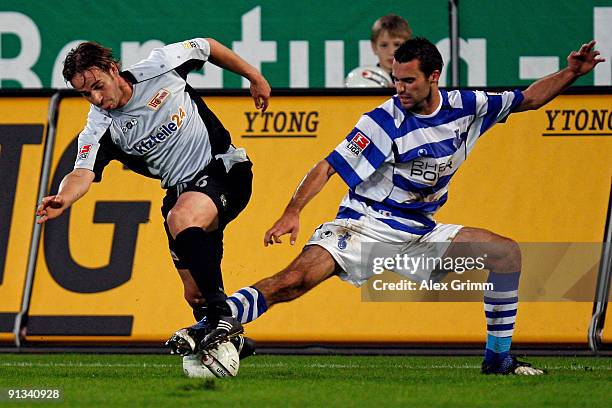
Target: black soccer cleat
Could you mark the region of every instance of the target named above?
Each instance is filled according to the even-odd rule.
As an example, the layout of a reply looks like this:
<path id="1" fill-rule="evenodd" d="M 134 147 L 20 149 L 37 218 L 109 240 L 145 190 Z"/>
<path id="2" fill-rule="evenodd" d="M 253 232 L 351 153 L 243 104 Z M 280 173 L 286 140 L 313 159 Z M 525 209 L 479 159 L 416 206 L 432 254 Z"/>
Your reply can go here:
<path id="1" fill-rule="evenodd" d="M 488 364 L 483 360 L 481 371 L 484 374 L 514 375 L 526 375 L 533 376 L 546 374 L 545 370 L 540 369 L 533 367 L 530 363 L 519 361 L 515 357 L 510 355 L 500 364 L 494 365 Z"/>
<path id="2" fill-rule="evenodd" d="M 239 335 L 229 340 L 235 347 L 239 354 L 240 361 L 255 354 L 256 348 L 256 344 L 254 340 L 243 335 Z"/>
<path id="3" fill-rule="evenodd" d="M 188 327 L 179 330 L 174 333 L 169 340 L 166 341 L 165 346 L 170 348 L 171 354 L 178 354 L 182 356 L 186 356 L 197 352 L 199 343 L 204 339 L 209 330 L 206 328 L 198 328 Z"/>
<path id="4" fill-rule="evenodd" d="M 244 332 L 243 326 L 241 324 L 237 319 L 232 316 L 221 316 L 216 326 L 210 330 L 210 331 L 199 343 L 199 350 L 204 351 L 208 350 L 221 342 L 228 341 L 236 337 Z"/>

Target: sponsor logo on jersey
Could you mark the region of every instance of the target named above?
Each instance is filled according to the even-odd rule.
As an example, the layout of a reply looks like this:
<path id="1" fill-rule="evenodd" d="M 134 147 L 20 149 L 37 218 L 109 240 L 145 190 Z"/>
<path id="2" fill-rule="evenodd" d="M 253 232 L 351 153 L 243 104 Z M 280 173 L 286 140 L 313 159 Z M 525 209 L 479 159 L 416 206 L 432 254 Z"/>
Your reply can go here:
<path id="1" fill-rule="evenodd" d="M 181 105 L 177 112 L 171 115 L 170 120 L 157 128 L 155 131 L 145 138 L 134 145 L 134 150 L 141 154 L 145 154 L 159 144 L 164 142 L 168 138 L 173 135 L 182 127 L 186 114 L 183 107 Z"/>
<path id="2" fill-rule="evenodd" d="M 153 110 L 157 110 L 166 100 L 170 94 L 169 90 L 164 89 L 160 89 L 147 103 L 147 107 Z"/>
<path id="3" fill-rule="evenodd" d="M 186 41 L 182 43 L 184 48 L 189 49 L 196 48 L 200 48 L 198 43 L 196 41 L 192 40 L 188 41 Z"/>
<path id="4" fill-rule="evenodd" d="M 353 137 L 348 143 L 346 147 L 352 153 L 356 156 L 359 156 L 367 147 L 370 143 L 370 140 L 364 135 L 360 132 L 357 132 Z"/>
<path id="5" fill-rule="evenodd" d="M 83 146 L 79 149 L 78 156 L 78 158 L 82 160 L 87 158 L 91 150 L 92 144 L 88 144 Z"/>
<path id="6" fill-rule="evenodd" d="M 452 158 L 450 158 L 445 162 L 439 163 L 434 159 L 426 159 L 422 160 L 416 159 L 411 163 L 410 176 L 416 178 L 418 182 L 430 185 L 434 185 L 442 174 L 449 169 L 454 170 Z"/>

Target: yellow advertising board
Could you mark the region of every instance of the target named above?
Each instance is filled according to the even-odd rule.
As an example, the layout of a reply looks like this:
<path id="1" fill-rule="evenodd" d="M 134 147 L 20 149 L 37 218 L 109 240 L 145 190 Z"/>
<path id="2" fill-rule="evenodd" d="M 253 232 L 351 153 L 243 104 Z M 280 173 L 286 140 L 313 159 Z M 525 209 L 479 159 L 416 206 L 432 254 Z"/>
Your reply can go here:
<path id="1" fill-rule="evenodd" d="M 34 222 L 33 210 L 36 206 L 37 195 L 44 150 L 44 134 L 47 121 L 49 98 L 45 96 L 0 96 L 0 252 L 0 342 L 12 341 L 15 315 L 20 311 L 21 307 L 31 238 Z"/>
<path id="2" fill-rule="evenodd" d="M 181 283 L 170 259 L 159 210 L 163 194 L 158 181 L 143 178 L 113 163 L 106 169 L 102 180 L 64 216 L 47 224 L 41 242 L 30 312 L 33 317 L 27 333 L 30 341 L 72 340 L 76 341 L 161 342 L 175 329 L 192 323 L 191 311 L 182 297 Z M 507 123 L 496 126 L 485 134 L 451 184 L 449 201 L 439 213 L 438 221 L 486 228 L 521 242 L 602 242 L 610 189 L 612 137 L 602 135 L 612 132 L 609 116 L 610 96 L 562 96 L 539 111 L 512 115 Z M 360 116 L 385 100 L 385 96 L 275 96 L 267 113 L 256 112 L 250 97 L 211 96 L 204 99 L 232 134 L 234 145 L 245 147 L 254 164 L 254 189 L 249 207 L 226 229 L 223 268 L 227 292 L 231 292 L 281 270 L 296 256 L 316 226 L 334 217 L 346 187 L 337 175 L 302 213 L 300 235 L 295 247 L 286 244 L 263 248 L 263 235 L 281 213 L 301 178 L 317 161 L 322 159 L 346 136 Z M 246 327 L 248 335 L 265 342 L 352 342 L 383 343 L 430 342 L 483 342 L 486 334 L 482 302 L 364 302 L 358 289 L 333 278 L 296 301 L 275 306 L 266 315 Z M 592 302 L 524 302 L 520 307 L 515 339 L 520 342 L 551 343 L 585 343 Z M 62 176 L 71 170 L 76 150 L 74 140 L 86 121 L 87 103 L 75 97 L 62 100 L 51 177 L 51 191 L 57 188 Z M 593 265 L 585 265 L 566 289 L 583 281 L 594 284 Z M 538 274 L 538 259 L 525 264 L 524 274 Z"/>
<path id="3" fill-rule="evenodd" d="M 169 256 L 159 208 L 163 194 L 158 181 L 144 178 L 124 169 L 120 163 L 114 161 L 105 170 L 102 183 L 95 183 L 86 196 L 60 217 L 46 224 L 42 235 L 31 301 L 27 337 L 28 342 L 74 339 L 81 341 L 160 341 L 176 322 L 184 321 L 189 312 L 183 301 L 180 281 Z M 61 100 L 49 190 L 55 193 L 63 176 L 72 170 L 76 154 L 76 137 L 84 126 L 89 106 L 83 98 L 71 97 Z M 162 324 L 154 323 L 161 317 Z"/>

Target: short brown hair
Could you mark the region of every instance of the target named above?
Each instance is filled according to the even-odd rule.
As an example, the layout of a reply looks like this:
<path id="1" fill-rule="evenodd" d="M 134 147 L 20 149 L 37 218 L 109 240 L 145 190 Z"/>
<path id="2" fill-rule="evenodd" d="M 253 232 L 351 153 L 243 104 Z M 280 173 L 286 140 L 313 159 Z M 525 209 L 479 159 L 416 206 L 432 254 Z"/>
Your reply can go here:
<path id="1" fill-rule="evenodd" d="M 404 63 L 409 62 L 415 59 L 419 61 L 419 68 L 428 78 L 434 70 L 442 71 L 443 65 L 443 60 L 439 51 L 435 45 L 425 38 L 421 37 L 417 37 L 408 40 L 401 45 L 394 53 L 394 59 L 399 63 Z"/>
<path id="2" fill-rule="evenodd" d="M 381 17 L 374 22 L 371 31 L 371 42 L 376 42 L 378 38 L 382 33 L 383 31 L 387 31 L 391 37 L 399 37 L 404 39 L 408 39 L 412 37 L 412 30 L 406 20 L 399 16 L 394 14 L 390 14 Z"/>
<path id="3" fill-rule="evenodd" d="M 113 57 L 112 50 L 101 45 L 95 42 L 83 42 L 76 47 L 70 50 L 64 60 L 64 65 L 62 73 L 65 80 L 70 82 L 76 74 L 81 73 L 93 67 L 97 67 L 104 71 L 109 72 L 113 63 L 120 67 L 120 62 Z"/>

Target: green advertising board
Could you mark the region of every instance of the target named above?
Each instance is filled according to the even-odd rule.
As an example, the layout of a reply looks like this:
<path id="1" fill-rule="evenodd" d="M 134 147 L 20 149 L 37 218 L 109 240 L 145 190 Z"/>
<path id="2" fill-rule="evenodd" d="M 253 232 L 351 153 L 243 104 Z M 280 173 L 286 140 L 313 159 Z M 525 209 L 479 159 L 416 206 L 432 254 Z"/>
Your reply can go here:
<path id="1" fill-rule="evenodd" d="M 227 45 L 261 70 L 274 87 L 308 88 L 341 87 L 345 76 L 353 67 L 376 63 L 369 44 L 370 27 L 376 18 L 389 13 L 399 14 L 408 20 L 416 36 L 425 36 L 438 45 L 447 63 L 450 55 L 448 0 L 415 1 L 411 0 L 377 2 L 363 1 L 318 0 L 289 2 L 276 0 L 222 2 L 218 1 L 130 1 L 107 0 L 103 2 L 68 0 L 60 1 L 4 0 L 0 6 L 0 88 L 65 88 L 61 75 L 61 63 L 66 52 L 81 40 L 94 40 L 112 48 L 126 66 L 145 57 L 154 47 L 195 37 L 212 37 Z M 533 2 L 529 1 L 474 0 L 459 2 L 461 84 L 472 86 L 502 86 L 525 85 L 535 78 L 563 67 L 567 54 L 592 38 L 598 40 L 599 48 L 608 61 L 598 67 L 595 73 L 580 79 L 578 85 L 611 85 L 612 27 L 612 0 L 550 1 Z M 191 77 L 191 81 L 196 87 L 235 88 L 243 86 L 241 78 L 208 65 L 204 72 Z M 441 85 L 450 83 L 446 68 Z"/>

